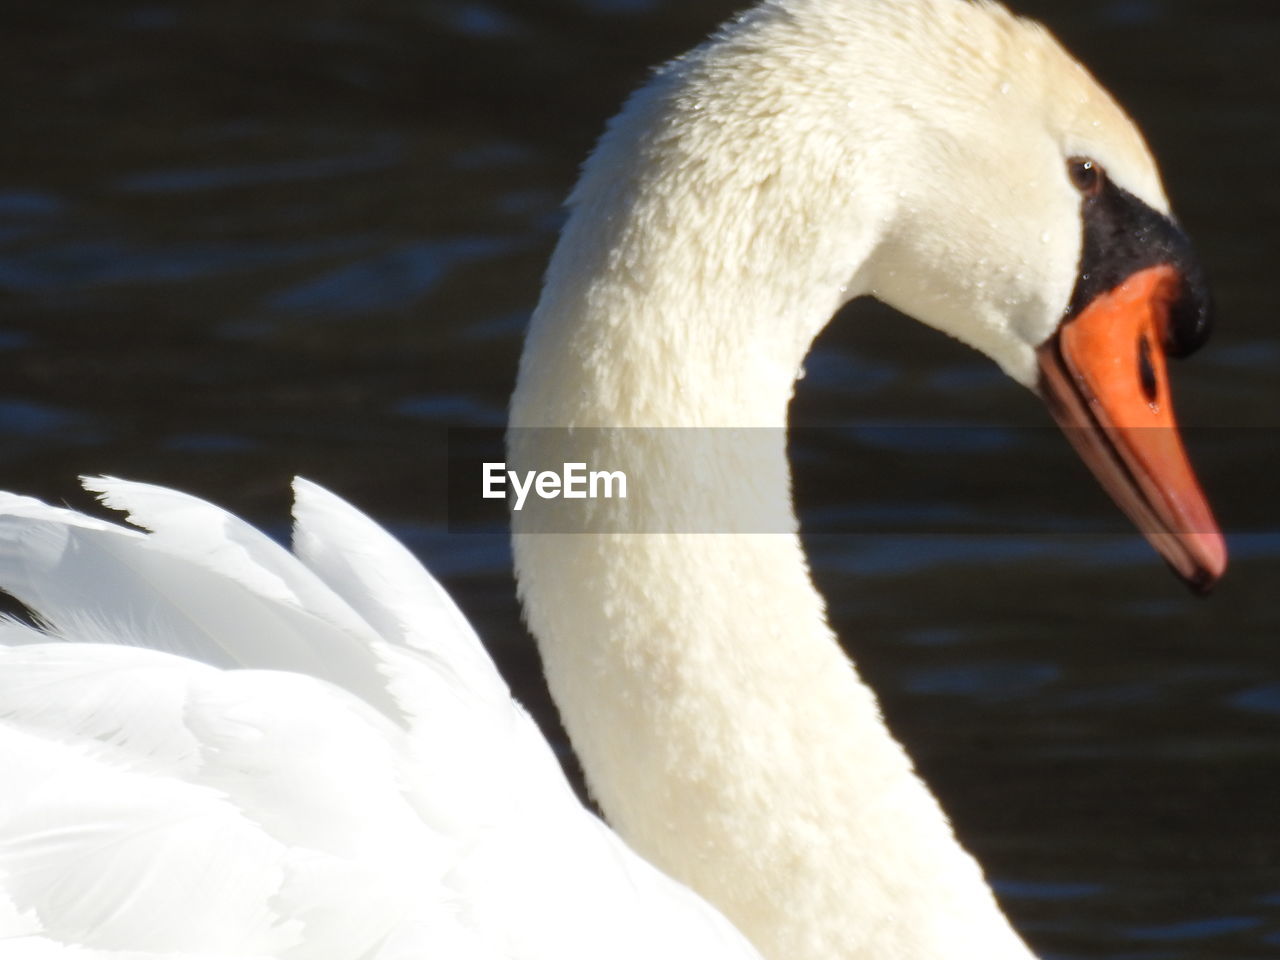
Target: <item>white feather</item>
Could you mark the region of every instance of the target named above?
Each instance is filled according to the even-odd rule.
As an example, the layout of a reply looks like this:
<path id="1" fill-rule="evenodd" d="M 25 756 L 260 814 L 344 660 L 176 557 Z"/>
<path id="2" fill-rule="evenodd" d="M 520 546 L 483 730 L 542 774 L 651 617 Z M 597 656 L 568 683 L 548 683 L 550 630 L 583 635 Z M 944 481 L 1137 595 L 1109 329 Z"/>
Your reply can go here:
<path id="1" fill-rule="evenodd" d="M 509 692 L 474 630 L 448 594 L 406 548 L 360 511 L 316 484 L 297 477 L 294 482 L 294 550 L 298 558 L 384 637 L 429 654 L 453 671 L 465 674 L 464 685 L 473 692 L 490 691 L 494 696 L 506 697 Z"/>
<path id="2" fill-rule="evenodd" d="M 202 501 L 164 488 L 99 478 L 87 484 L 152 532 L 145 534 L 17 496 L 0 497 L 0 583 L 34 609 L 45 628 L 0 623 L 0 757 L 6 776 L 0 799 L 0 956 L 126 958 L 266 957 L 282 960 L 395 960 L 433 956 L 455 960 L 573 960 L 600 957 L 755 957 L 740 935 L 704 903 L 645 864 L 578 803 L 531 718 L 514 702 L 470 627 L 440 586 L 393 538 L 335 496 L 299 481 L 298 534 L 310 567 L 241 521 Z"/>

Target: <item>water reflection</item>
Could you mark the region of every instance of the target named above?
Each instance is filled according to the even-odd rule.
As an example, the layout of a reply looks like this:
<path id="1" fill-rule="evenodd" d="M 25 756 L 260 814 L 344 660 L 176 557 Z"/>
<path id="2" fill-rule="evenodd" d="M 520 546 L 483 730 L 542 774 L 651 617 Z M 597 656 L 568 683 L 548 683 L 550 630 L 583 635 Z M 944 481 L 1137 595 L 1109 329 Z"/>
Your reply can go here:
<path id="1" fill-rule="evenodd" d="M 0 415 L 5 487 L 85 504 L 73 476 L 98 471 L 167 482 L 210 496 L 283 534 L 287 477 L 298 471 L 337 489 L 389 524 L 446 579 L 548 730 L 555 725 L 512 595 L 507 544 L 491 523 L 462 535 L 430 491 L 445 471 L 443 428 L 500 424 L 523 329 L 577 164 L 607 116 L 653 63 L 677 53 L 740 4 L 731 0 L 490 0 L 385 0 L 330 4 L 195 0 L 116 6 L 70 0 L 14 12 L 0 60 L 0 83 L 21 95 L 0 160 L 0 360 L 6 373 Z M 1114 514 L 1070 455 L 1031 472 L 1010 431 L 1044 425 L 1043 411 L 987 363 L 874 305 L 859 304 L 822 338 L 794 407 L 796 422 L 838 428 L 793 450 L 814 564 L 839 628 L 964 835 L 990 869 L 1013 916 L 1044 955 L 1062 958 L 1266 956 L 1280 943 L 1280 841 L 1273 808 L 1280 757 L 1280 625 L 1273 593 L 1280 562 L 1274 495 L 1277 416 L 1271 251 L 1277 248 L 1276 18 L 1270 6 L 1230 0 L 1208 7 L 1141 0 L 1027 1 L 1016 6 L 1049 21 L 1139 116 L 1161 158 L 1176 206 L 1215 278 L 1221 326 L 1208 350 L 1174 369 L 1183 417 L 1204 426 L 1194 451 L 1232 534 L 1233 570 L 1211 602 L 1186 597 L 1134 534 L 938 536 L 930 526 L 998 513 L 1034 483 L 1052 492 L 1067 519 Z M 902 424 L 991 424 L 961 451 L 892 428 Z M 851 496 L 848 476 L 880 447 L 889 453 L 880 494 Z M 914 533 L 823 534 L 869 516 Z"/>

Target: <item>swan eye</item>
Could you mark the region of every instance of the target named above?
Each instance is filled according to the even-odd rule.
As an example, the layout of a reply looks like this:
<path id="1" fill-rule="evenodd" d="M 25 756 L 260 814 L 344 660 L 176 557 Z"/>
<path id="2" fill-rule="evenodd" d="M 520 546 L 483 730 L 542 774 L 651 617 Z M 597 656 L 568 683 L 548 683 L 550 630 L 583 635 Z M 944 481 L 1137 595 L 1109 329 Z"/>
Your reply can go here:
<path id="1" fill-rule="evenodd" d="M 1088 197 L 1096 196 L 1100 192 L 1103 181 L 1103 170 L 1095 161 L 1086 158 L 1074 157 L 1068 160 L 1068 169 L 1070 180 L 1077 190 Z"/>

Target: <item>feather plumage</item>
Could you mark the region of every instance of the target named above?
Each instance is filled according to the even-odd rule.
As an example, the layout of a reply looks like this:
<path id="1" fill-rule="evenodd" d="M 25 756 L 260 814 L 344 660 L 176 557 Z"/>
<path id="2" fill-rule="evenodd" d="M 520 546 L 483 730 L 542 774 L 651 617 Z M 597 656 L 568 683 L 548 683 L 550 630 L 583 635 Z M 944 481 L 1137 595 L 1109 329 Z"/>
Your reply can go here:
<path id="1" fill-rule="evenodd" d="M 165 488 L 100 478 L 85 483 L 149 534 L 13 495 L 0 497 L 0 583 L 39 615 L 42 628 L 7 622 L 0 632 L 0 749 L 7 787 L 0 797 L 0 945 L 6 958 L 272 958 L 292 960 L 391 960 L 428 955 L 460 960 L 621 956 L 753 957 L 753 951 L 718 913 L 640 860 L 576 800 L 536 724 L 514 701 L 462 612 L 406 549 L 360 512 L 313 484 L 297 482 L 297 557 L 236 518 L 200 500 Z"/>

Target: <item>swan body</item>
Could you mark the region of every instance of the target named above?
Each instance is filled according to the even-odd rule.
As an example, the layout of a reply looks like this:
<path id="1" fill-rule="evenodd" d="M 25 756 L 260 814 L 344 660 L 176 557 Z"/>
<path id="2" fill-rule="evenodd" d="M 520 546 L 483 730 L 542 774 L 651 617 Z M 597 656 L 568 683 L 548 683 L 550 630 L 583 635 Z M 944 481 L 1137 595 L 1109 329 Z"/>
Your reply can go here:
<path id="1" fill-rule="evenodd" d="M 90 486 L 150 534 L 11 495 L 0 497 L 0 576 L 8 590 L 43 615 L 44 630 L 7 622 L 0 636 L 0 746 L 6 786 L 0 794 L 0 957 L 94 960 L 422 958 L 492 960 L 670 956 L 754 959 L 759 956 L 721 916 L 637 857 L 577 801 L 547 743 L 510 694 L 472 630 L 440 586 L 396 541 L 352 507 L 311 483 L 295 483 L 295 555 L 210 504 L 160 487 L 98 479 Z"/>
<path id="2" fill-rule="evenodd" d="M 629 475 L 629 497 L 610 512 L 583 503 L 586 534 L 561 535 L 527 511 L 514 516 L 518 586 L 553 692 L 596 799 L 629 846 L 712 902 L 770 960 L 1026 960 L 1031 956 L 881 717 L 874 697 L 834 638 L 795 532 L 785 434 L 788 405 L 806 350 L 838 306 L 870 293 L 988 354 L 1018 382 L 1041 391 L 1097 474 L 1184 579 L 1203 587 L 1222 573 L 1226 553 L 1174 432 L 1133 429 L 1172 422 L 1164 355 L 1195 349 L 1207 320 L 1199 279 L 1143 140 L 1121 110 L 1044 30 L 980 0 L 766 0 L 658 74 L 627 103 L 586 165 L 529 332 L 511 408 L 510 457 L 517 465 L 575 459 Z M 295 557 L 209 505 L 157 487 L 94 481 L 149 536 L 13 496 L 0 503 L 0 582 L 44 618 L 49 633 L 9 624 L 0 679 L 0 745 L 21 786 L 0 798 L 0 935 L 38 956 L 371 958 L 753 957 L 752 947 L 709 906 L 647 865 L 575 802 L 552 757 L 451 602 L 399 545 L 347 505 L 307 484 L 299 485 Z"/>

